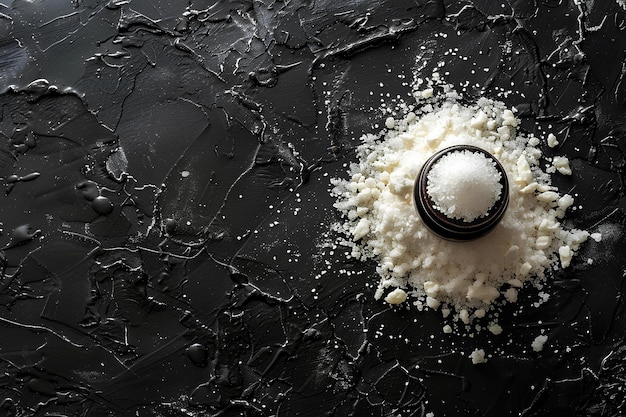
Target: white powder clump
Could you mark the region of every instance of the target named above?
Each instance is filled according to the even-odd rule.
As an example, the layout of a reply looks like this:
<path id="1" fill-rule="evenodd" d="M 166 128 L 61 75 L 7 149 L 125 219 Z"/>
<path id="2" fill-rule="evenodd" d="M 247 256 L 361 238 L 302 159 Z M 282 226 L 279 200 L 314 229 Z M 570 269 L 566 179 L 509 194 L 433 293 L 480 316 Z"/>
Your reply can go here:
<path id="1" fill-rule="evenodd" d="M 554 134 L 550 133 L 547 138 L 547 143 L 550 148 L 552 148 L 556 147 L 559 143 L 559 142 Z"/>
<path id="2" fill-rule="evenodd" d="M 508 288 L 504 293 L 504 295 L 505 299 L 511 303 L 516 303 L 518 299 L 518 291 L 514 288 Z"/>
<path id="3" fill-rule="evenodd" d="M 531 344 L 533 351 L 538 352 L 542 351 L 546 342 L 547 342 L 548 337 L 545 335 L 540 335 L 535 338 Z"/>
<path id="4" fill-rule="evenodd" d="M 432 166 L 427 177 L 427 192 L 435 204 L 435 208 L 450 218 L 469 222 L 486 215 L 500 197 L 502 189 L 500 182 L 501 174 L 497 169 L 494 162 L 481 153 L 466 150 L 453 152 L 442 157 Z"/>
<path id="5" fill-rule="evenodd" d="M 568 245 L 564 246 L 560 246 L 558 252 L 559 252 L 559 256 L 562 268 L 567 268 L 570 264 L 573 257 L 573 253 L 571 249 Z"/>
<path id="6" fill-rule="evenodd" d="M 404 302 L 407 298 L 407 293 L 403 290 L 399 288 L 396 288 L 396 289 L 392 291 L 385 297 L 385 301 L 390 304 L 400 304 Z"/>
<path id="7" fill-rule="evenodd" d="M 434 92 L 433 88 L 429 88 L 420 92 L 421 97 L 425 99 L 427 99 L 433 97 Z"/>
<path id="8" fill-rule="evenodd" d="M 561 220 L 574 201 L 570 195 L 560 193 L 540 166 L 541 152 L 538 138 L 517 133 L 518 122 L 513 112 L 500 102 L 482 98 L 475 104 L 462 104 L 457 93 L 444 84 L 442 93 L 432 95 L 416 91 L 414 95 L 418 101 L 428 95 L 427 102 L 403 118 L 394 115 L 393 129 L 389 129 L 379 136 L 366 134 L 357 150 L 358 161 L 350 166 L 350 179 L 332 179 L 335 206 L 345 217 L 336 227 L 346 238 L 341 242 L 350 248 L 350 256 L 360 260 L 375 259 L 380 280 L 374 297 L 381 298 L 386 288 L 409 288 L 413 303 L 422 308 L 440 309 L 447 316 L 451 311 L 457 313 L 454 317 L 466 324 L 478 316 L 484 317 L 499 301 L 517 302 L 517 290 L 529 282 L 540 282 L 552 267 L 568 267 L 581 243 L 590 235 L 585 231 L 564 229 Z M 439 150 L 461 144 L 477 146 L 495 155 L 509 177 L 509 205 L 504 217 L 492 232 L 477 240 L 469 242 L 454 242 L 441 239 L 428 231 L 415 210 L 413 200 L 414 182 L 424 162 Z M 463 206 L 469 208 L 462 214 L 467 218 L 484 213 L 490 203 L 480 207 L 468 203 L 478 203 L 470 195 L 464 201 L 441 206 L 449 208 Z M 491 196 L 498 195 L 495 184 L 483 185 Z M 445 197 L 454 184 L 431 193 Z M 488 164 L 471 162 L 475 169 L 489 169 Z M 447 180 L 440 178 L 435 181 L 441 186 Z"/>
<path id="9" fill-rule="evenodd" d="M 486 363 L 487 361 L 486 357 L 485 356 L 485 351 L 482 349 L 475 349 L 470 355 L 470 359 L 471 357 L 472 364 L 477 364 Z"/>
<path id="10" fill-rule="evenodd" d="M 489 326 L 488 325 L 488 329 L 492 334 L 496 335 L 500 335 L 503 331 L 502 327 L 499 325 L 494 323 Z"/>
<path id="11" fill-rule="evenodd" d="M 556 169 L 559 172 L 564 175 L 572 175 L 572 172 L 570 167 L 568 158 L 563 156 L 558 156 L 553 158 L 553 165 Z"/>

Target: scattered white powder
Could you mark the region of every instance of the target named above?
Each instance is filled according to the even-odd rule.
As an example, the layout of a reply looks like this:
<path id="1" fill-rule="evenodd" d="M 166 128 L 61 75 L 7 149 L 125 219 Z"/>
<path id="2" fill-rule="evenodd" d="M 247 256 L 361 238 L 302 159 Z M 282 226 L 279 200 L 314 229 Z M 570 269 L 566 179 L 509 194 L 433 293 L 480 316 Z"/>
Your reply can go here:
<path id="1" fill-rule="evenodd" d="M 485 351 L 482 349 L 476 349 L 471 353 L 469 357 L 471 358 L 472 364 L 477 364 L 484 363 L 488 362 L 485 356 Z"/>
<path id="2" fill-rule="evenodd" d="M 548 338 L 546 335 L 538 335 L 531 344 L 533 351 L 538 352 L 542 351 L 546 342 Z"/>
<path id="3" fill-rule="evenodd" d="M 435 204 L 435 208 L 451 219 L 458 219 L 469 222 L 486 215 L 500 197 L 502 189 L 500 173 L 497 169 L 494 162 L 481 153 L 466 150 L 453 152 L 442 157 L 432 166 L 427 176 L 427 192 Z"/>
<path id="4" fill-rule="evenodd" d="M 541 151 L 537 137 L 519 134 L 516 129 L 518 122 L 513 112 L 500 102 L 481 97 L 476 104 L 462 104 L 457 93 L 441 82 L 437 87 L 437 94 L 431 89 L 416 91 L 413 95 L 420 104 L 404 118 L 395 115 L 393 126 L 380 135 L 365 135 L 357 151 L 358 162 L 350 166 L 350 179 L 333 179 L 335 207 L 343 213 L 345 221 L 335 227 L 348 238 L 341 242 L 351 249 L 350 255 L 358 260 L 376 259 L 380 282 L 374 298 L 379 299 L 391 288 L 409 288 L 408 295 L 418 308 L 440 309 L 445 318 L 453 311 L 457 313 L 453 317 L 466 324 L 476 317 L 484 317 L 497 301 L 517 302 L 517 290 L 528 282 L 540 282 L 552 266 L 568 267 L 579 246 L 590 235 L 585 231 L 564 229 L 560 221 L 574 201 L 570 195 L 561 195 L 540 166 Z M 430 233 L 422 223 L 414 207 L 412 194 L 414 182 L 424 162 L 438 150 L 461 144 L 477 146 L 494 155 L 504 168 L 509 179 L 510 200 L 508 208 L 502 220 L 490 234 L 471 242 L 454 242 L 443 240 Z M 485 208 L 468 205 L 467 217 L 484 212 Z M 487 169 L 486 164 L 472 162 L 474 169 Z M 396 302 L 400 299 L 394 289 L 389 300 Z M 485 187 L 496 194 L 493 184 Z M 477 202 L 471 197 L 462 204 Z M 447 195 L 445 190 L 433 194 Z"/>

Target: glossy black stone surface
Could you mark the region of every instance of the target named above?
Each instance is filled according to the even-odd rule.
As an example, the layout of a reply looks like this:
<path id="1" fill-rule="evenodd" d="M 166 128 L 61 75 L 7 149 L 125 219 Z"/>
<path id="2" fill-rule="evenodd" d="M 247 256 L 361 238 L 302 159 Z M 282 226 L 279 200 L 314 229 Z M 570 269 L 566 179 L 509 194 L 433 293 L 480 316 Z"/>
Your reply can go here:
<path id="1" fill-rule="evenodd" d="M 13 0 L 0 4 L 0 180 L 5 184 L 0 206 L 0 416 L 425 416 L 617 416 L 625 407 L 624 215 L 626 11 L 619 1 L 567 0 L 197 1 L 77 0 L 73 1 Z M 444 334 L 442 314 L 387 306 L 371 296 L 378 281 L 374 265 L 347 260 L 343 249 L 324 246 L 338 238 L 328 230 L 338 218 L 328 191 L 331 177 L 344 177 L 362 133 L 378 132 L 385 119 L 378 107 L 400 96 L 408 101 L 413 70 L 427 76 L 443 62 L 442 74 L 472 101 L 484 95 L 518 108 L 523 129 L 544 138 L 547 131 L 556 132 L 562 145 L 544 153 L 568 155 L 575 175 L 556 179 L 560 188 L 576 195 L 577 209 L 568 214 L 566 225 L 603 233 L 603 241 L 586 243 L 570 269 L 555 272 L 541 292 L 550 298 L 536 308 L 537 290 L 529 288 L 499 314 L 504 333 Z M 467 356 L 477 347 L 490 354 L 488 362 L 474 367 Z M 530 344 L 542 331 L 549 337 L 543 351 L 534 353 Z"/>

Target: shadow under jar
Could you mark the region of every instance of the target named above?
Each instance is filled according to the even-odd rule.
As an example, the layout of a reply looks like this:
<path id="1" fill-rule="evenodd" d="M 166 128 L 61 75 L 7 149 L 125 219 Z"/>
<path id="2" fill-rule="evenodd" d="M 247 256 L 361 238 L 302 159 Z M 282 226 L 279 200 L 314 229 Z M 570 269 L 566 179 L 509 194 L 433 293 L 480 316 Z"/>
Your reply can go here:
<path id="1" fill-rule="evenodd" d="M 417 211 L 424 224 L 432 233 L 446 240 L 459 241 L 469 241 L 478 239 L 494 229 L 502 218 L 507 208 L 509 200 L 509 185 L 506 173 L 499 161 L 492 154 L 481 148 L 470 145 L 456 145 L 442 150 L 431 156 L 424 164 L 415 182 L 413 196 Z M 499 196 L 486 213 L 470 221 L 460 218 L 456 218 L 449 216 L 438 209 L 437 205 L 428 191 L 428 177 L 431 170 L 444 156 L 466 151 L 481 154 L 494 163 L 494 167 L 500 175 L 499 182 L 501 187 Z"/>

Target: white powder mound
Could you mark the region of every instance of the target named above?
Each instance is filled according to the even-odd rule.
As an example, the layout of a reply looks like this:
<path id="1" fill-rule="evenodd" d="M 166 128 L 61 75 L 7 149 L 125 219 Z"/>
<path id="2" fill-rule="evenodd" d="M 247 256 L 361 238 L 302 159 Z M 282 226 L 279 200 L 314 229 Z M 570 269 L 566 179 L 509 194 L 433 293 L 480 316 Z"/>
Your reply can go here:
<path id="1" fill-rule="evenodd" d="M 495 163 L 482 154 L 465 150 L 455 152 L 445 155 L 432 166 L 427 177 L 427 192 L 435 204 L 435 208 L 450 218 L 469 222 L 486 215 L 500 197 L 502 187 L 500 183 L 501 175 L 496 168 Z"/>
<path id="2" fill-rule="evenodd" d="M 544 279 L 546 270 L 560 262 L 563 269 L 569 265 L 579 246 L 590 235 L 584 231 L 564 229 L 560 221 L 574 201 L 570 195 L 562 195 L 550 183 L 550 177 L 539 166 L 541 155 L 538 138 L 519 134 L 516 129 L 518 122 L 513 112 L 502 103 L 484 98 L 471 105 L 462 104 L 457 94 L 448 86 L 444 86 L 442 94 L 417 92 L 414 97 L 421 102 L 421 111 L 408 113 L 403 119 L 386 123 L 390 128 L 379 136 L 366 135 L 357 151 L 359 162 L 350 166 L 350 179 L 334 179 L 332 193 L 337 199 L 335 206 L 344 215 L 345 221 L 335 227 L 347 237 L 342 243 L 351 248 L 351 256 L 360 260 L 375 259 L 380 280 L 375 298 L 380 299 L 388 288 L 405 288 L 416 307 L 456 311 L 464 323 L 490 310 L 496 301 L 517 302 L 517 289 L 529 281 Z M 477 146 L 493 154 L 503 166 L 509 179 L 510 197 L 508 208 L 502 220 L 491 233 L 475 241 L 461 243 L 443 240 L 430 233 L 422 223 L 414 207 L 412 194 L 414 182 L 424 162 L 436 152 L 447 147 L 461 144 Z M 468 213 L 472 215 L 485 209 L 472 207 Z M 399 299 L 395 292 L 389 300 L 396 303 Z"/>

